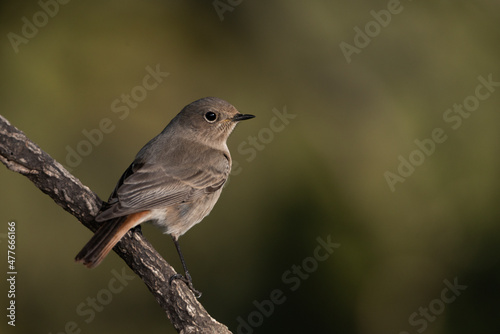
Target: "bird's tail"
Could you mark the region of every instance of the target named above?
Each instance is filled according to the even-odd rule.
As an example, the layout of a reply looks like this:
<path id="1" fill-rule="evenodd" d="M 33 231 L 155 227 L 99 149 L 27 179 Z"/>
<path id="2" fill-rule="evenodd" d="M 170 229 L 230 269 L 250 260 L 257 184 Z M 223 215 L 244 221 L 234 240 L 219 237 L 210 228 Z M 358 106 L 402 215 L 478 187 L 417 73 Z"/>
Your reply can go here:
<path id="1" fill-rule="evenodd" d="M 144 212 L 138 213 L 110 220 L 104 222 L 89 241 L 75 257 L 75 261 L 83 263 L 86 267 L 91 268 L 95 267 L 100 264 L 105 257 L 130 229 L 142 222 L 141 218 L 142 218 Z"/>

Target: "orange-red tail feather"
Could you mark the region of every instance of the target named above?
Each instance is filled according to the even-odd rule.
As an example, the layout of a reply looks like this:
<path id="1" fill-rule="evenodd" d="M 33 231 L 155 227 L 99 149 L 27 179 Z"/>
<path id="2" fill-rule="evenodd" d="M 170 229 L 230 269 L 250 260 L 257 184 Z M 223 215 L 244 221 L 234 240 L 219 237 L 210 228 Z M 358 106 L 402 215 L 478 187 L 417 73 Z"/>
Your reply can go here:
<path id="1" fill-rule="evenodd" d="M 81 262 L 90 269 L 100 264 L 105 257 L 129 230 L 134 227 L 143 222 L 142 217 L 149 212 L 147 211 L 141 212 L 103 222 L 102 226 L 98 229 L 94 235 L 76 256 L 75 261 L 77 262 Z"/>

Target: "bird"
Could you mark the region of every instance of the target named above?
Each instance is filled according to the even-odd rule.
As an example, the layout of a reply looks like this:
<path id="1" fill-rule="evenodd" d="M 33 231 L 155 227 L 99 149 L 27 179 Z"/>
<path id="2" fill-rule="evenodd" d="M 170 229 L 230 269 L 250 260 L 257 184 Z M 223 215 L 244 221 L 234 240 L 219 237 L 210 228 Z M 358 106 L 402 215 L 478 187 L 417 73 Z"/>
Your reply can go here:
<path id="1" fill-rule="evenodd" d="M 94 220 L 101 224 L 94 235 L 74 259 L 89 268 L 97 267 L 129 230 L 145 222 L 149 222 L 161 229 L 164 234 L 169 234 L 173 240 L 184 270 L 184 275 L 176 274 L 169 278 L 170 284 L 175 279 L 182 279 L 198 298 L 202 294 L 193 287 L 192 280 L 181 251 L 178 239 L 192 227 L 203 220 L 211 211 L 218 199 L 231 171 L 232 159 L 226 141 L 238 122 L 254 118 L 254 115 L 241 113 L 232 105 L 226 101 L 215 97 L 205 97 L 186 105 L 168 124 L 160 133 L 152 139 L 138 152 L 133 161 L 120 178 L 109 198 L 102 206 Z"/>

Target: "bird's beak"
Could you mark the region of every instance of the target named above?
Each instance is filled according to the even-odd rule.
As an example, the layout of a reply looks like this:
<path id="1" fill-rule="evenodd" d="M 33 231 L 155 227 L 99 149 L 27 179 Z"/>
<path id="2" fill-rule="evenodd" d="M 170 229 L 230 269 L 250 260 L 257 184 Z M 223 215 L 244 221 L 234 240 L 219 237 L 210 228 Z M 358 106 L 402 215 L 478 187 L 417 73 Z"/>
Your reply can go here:
<path id="1" fill-rule="evenodd" d="M 254 115 L 248 114 L 241 114 L 239 113 L 235 115 L 231 120 L 236 122 L 245 120 L 250 119 L 255 117 Z"/>

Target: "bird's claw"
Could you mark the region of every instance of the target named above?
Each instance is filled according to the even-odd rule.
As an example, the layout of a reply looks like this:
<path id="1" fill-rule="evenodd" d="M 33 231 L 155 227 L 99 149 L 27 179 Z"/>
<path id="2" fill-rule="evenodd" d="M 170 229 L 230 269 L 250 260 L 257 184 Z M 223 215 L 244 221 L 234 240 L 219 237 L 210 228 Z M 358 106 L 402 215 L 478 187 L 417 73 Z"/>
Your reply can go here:
<path id="1" fill-rule="evenodd" d="M 187 271 L 185 276 L 181 275 L 183 274 L 178 274 L 172 275 L 169 279 L 169 284 L 171 285 L 173 280 L 177 280 L 178 279 L 182 281 L 187 284 L 187 285 L 194 294 L 197 299 L 201 297 L 202 293 L 194 288 L 190 274 Z"/>

